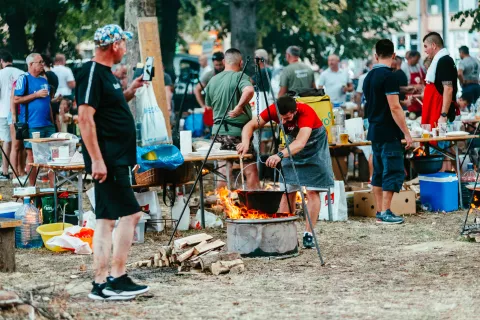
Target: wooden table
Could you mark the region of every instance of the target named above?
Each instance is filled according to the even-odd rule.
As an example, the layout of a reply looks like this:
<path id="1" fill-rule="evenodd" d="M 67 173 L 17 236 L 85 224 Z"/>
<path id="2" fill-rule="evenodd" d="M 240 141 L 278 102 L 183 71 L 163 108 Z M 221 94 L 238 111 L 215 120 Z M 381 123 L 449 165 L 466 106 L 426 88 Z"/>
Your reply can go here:
<path id="1" fill-rule="evenodd" d="M 480 137 L 477 135 L 463 135 L 461 136 L 448 136 L 442 137 L 420 138 L 412 138 L 413 142 L 421 143 L 425 143 L 427 147 L 426 152 L 428 155 L 430 147 L 434 149 L 443 155 L 451 159 L 451 160 L 455 160 L 457 169 L 457 175 L 460 182 L 461 177 L 459 155 L 458 144 L 454 142 L 463 141 L 474 139 L 479 139 Z M 332 144 L 328 147 L 334 151 L 339 148 L 350 147 L 366 146 L 371 145 L 371 141 L 363 141 L 361 142 L 352 143 L 346 144 Z M 432 142 L 440 142 L 445 141 L 453 142 L 455 151 L 455 154 L 452 154 L 445 149 L 442 149 L 432 144 Z M 461 184 L 459 182 L 458 186 L 459 192 L 459 199 L 460 207 L 463 208 L 462 192 L 461 188 Z M 345 175 L 343 173 L 339 165 L 344 182 L 346 183 Z M 406 144 L 406 140 L 402 140 L 402 144 Z"/>
<path id="2" fill-rule="evenodd" d="M 0 272 L 16 272 L 15 255 L 15 227 L 22 226 L 22 221 L 20 220 L 4 218 L 0 218 Z"/>
<path id="3" fill-rule="evenodd" d="M 35 163 L 28 164 L 33 168 L 34 167 L 38 168 L 37 173 L 37 177 L 40 170 L 41 169 L 51 170 L 54 174 L 54 189 L 53 193 L 54 199 L 54 209 L 55 221 L 57 221 L 58 192 L 58 188 L 59 188 L 66 183 L 70 183 L 73 185 L 77 184 L 78 201 L 79 221 L 83 221 L 83 179 L 82 175 L 85 169 L 84 164 L 60 165 L 43 164 Z M 59 175 L 58 172 L 67 172 L 66 176 Z M 78 178 L 76 182 L 73 181 L 74 178 Z"/>

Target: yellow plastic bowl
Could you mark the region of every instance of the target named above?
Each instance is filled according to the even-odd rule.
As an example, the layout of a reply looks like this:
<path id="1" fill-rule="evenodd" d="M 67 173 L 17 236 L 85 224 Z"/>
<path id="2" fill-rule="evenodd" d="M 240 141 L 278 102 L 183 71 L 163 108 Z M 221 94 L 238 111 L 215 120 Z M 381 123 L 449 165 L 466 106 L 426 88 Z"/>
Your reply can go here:
<path id="1" fill-rule="evenodd" d="M 64 229 L 74 226 L 72 224 L 66 223 L 53 223 L 51 224 L 47 224 L 39 226 L 36 230 L 41 236 L 43 242 L 46 248 L 52 251 L 57 252 L 67 251 L 67 250 L 57 246 L 52 246 L 46 245 L 46 242 L 50 239 L 55 236 L 58 236 L 62 234 Z"/>

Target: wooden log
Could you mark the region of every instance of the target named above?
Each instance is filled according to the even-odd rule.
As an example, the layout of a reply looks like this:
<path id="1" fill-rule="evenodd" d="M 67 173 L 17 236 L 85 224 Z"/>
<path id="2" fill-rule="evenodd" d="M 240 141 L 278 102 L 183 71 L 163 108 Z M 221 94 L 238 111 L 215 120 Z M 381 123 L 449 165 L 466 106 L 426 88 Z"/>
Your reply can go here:
<path id="1" fill-rule="evenodd" d="M 212 264 L 211 267 L 212 274 L 217 275 L 218 275 L 230 272 L 231 269 L 237 266 L 244 265 L 242 260 L 240 259 L 236 259 L 238 260 L 228 261 L 219 261 Z M 240 267 L 236 269 L 237 272 L 243 268 L 241 267 Z"/>
<path id="2" fill-rule="evenodd" d="M 168 246 L 164 246 L 160 247 L 159 251 L 161 255 L 162 259 L 164 257 L 169 257 L 172 253 L 172 248 Z"/>
<path id="3" fill-rule="evenodd" d="M 202 234 L 198 234 L 179 239 L 175 240 L 174 242 L 174 246 L 177 250 L 185 248 L 189 246 L 195 245 L 208 240 L 213 239 L 213 237 L 205 233 L 200 233 Z"/>
<path id="4" fill-rule="evenodd" d="M 22 226 L 22 221 L 20 220 L 5 218 L 0 218 L 0 272 L 16 272 L 15 255 L 15 227 Z"/>
<path id="5" fill-rule="evenodd" d="M 0 272 L 8 272 L 8 273 L 16 271 L 15 254 L 15 228 L 4 228 L 0 229 Z"/>
<path id="6" fill-rule="evenodd" d="M 210 250 L 216 249 L 221 247 L 225 245 L 226 244 L 222 241 L 218 239 L 214 241 L 206 244 L 202 243 L 194 247 L 195 251 L 194 252 L 195 255 L 198 255 Z"/>
<path id="7" fill-rule="evenodd" d="M 211 254 L 200 257 L 199 259 L 202 271 L 206 270 L 211 271 L 211 267 L 213 263 L 215 263 L 219 261 L 231 261 L 236 260 L 241 258 L 240 254 L 236 253 L 220 253 L 216 254 Z"/>
<path id="8" fill-rule="evenodd" d="M 231 268 L 229 273 L 233 274 L 237 274 L 242 273 L 245 271 L 245 268 L 244 264 L 241 264 L 237 265 Z"/>
<path id="9" fill-rule="evenodd" d="M 162 257 L 163 265 L 167 267 L 171 266 L 170 265 L 170 262 L 168 257 L 167 256 L 163 256 L 165 257 Z"/>
<path id="10" fill-rule="evenodd" d="M 191 248 L 183 253 L 177 257 L 178 262 L 182 263 L 183 262 L 188 259 L 194 254 L 194 249 L 196 248 Z"/>

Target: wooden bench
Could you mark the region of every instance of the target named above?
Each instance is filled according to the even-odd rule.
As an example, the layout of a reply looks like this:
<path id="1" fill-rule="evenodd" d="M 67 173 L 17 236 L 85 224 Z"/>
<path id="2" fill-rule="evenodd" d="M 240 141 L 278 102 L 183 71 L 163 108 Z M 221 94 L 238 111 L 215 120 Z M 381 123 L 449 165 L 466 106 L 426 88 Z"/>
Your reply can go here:
<path id="1" fill-rule="evenodd" d="M 15 257 L 15 227 L 22 226 L 22 221 L 20 220 L 5 218 L 0 218 L 0 272 L 16 272 Z"/>

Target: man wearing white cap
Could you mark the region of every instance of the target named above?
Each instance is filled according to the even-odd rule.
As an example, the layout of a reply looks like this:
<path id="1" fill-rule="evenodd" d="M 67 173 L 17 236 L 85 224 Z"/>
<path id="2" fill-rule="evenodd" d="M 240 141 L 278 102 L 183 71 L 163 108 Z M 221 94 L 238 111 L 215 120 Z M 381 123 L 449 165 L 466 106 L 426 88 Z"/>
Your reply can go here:
<path id="1" fill-rule="evenodd" d="M 126 52 L 126 40 L 133 38 L 130 32 L 124 32 L 118 25 L 108 25 L 96 30 L 94 37 L 96 50 L 94 59 L 84 65 L 77 78 L 76 96 L 79 107 L 79 123 L 83 141 L 84 158 L 86 170 L 93 176 L 95 187 L 95 210 L 97 221 L 93 243 L 95 278 L 89 298 L 96 300 L 128 300 L 149 290 L 148 286 L 137 285 L 127 276 L 125 264 L 134 235 L 134 231 L 142 213 L 131 186 L 132 169 L 136 162 L 136 133 L 134 119 L 127 102 L 133 98 L 137 89 L 144 84 L 140 77 L 135 79 L 124 92 L 118 80 L 112 73 L 111 68 L 114 64 L 120 63 Z M 112 268 L 109 276 L 108 271 L 112 242 L 112 232 L 118 219 L 118 222 L 113 240 Z"/>

